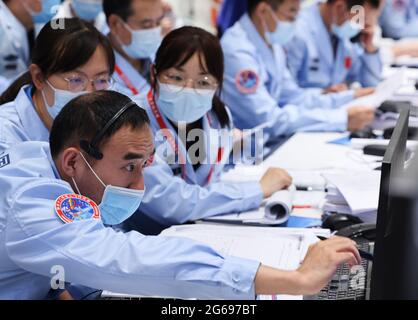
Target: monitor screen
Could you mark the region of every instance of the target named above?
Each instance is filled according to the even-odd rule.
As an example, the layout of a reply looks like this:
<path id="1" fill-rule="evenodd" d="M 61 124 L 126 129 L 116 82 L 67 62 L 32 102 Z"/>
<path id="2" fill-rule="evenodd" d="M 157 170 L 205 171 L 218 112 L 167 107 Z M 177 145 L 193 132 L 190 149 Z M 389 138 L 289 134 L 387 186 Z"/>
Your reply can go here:
<path id="1" fill-rule="evenodd" d="M 406 144 L 408 137 L 409 116 L 410 112 L 408 108 L 404 108 L 401 112 L 394 130 L 383 160 L 382 165 L 380 189 L 379 202 L 377 215 L 376 238 L 375 244 L 371 283 L 371 299 L 382 299 L 383 288 L 387 279 L 386 259 L 387 239 L 391 232 L 393 216 L 396 212 L 392 206 L 391 196 L 394 188 L 394 178 L 404 171 L 405 165 Z"/>

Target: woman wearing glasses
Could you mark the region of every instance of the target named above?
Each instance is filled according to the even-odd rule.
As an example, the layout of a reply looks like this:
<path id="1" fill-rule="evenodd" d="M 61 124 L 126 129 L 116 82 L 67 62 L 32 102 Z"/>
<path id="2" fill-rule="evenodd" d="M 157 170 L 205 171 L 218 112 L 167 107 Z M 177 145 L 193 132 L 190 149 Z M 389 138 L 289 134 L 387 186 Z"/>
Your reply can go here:
<path id="1" fill-rule="evenodd" d="M 53 120 L 64 106 L 68 102 L 81 94 L 98 90 L 107 90 L 113 85 L 111 76 L 114 70 L 114 53 L 108 40 L 90 24 L 77 18 L 72 19 L 64 19 L 55 24 L 54 21 L 47 23 L 38 36 L 32 56 L 32 62 L 28 71 L 15 81 L 3 94 L 0 98 L 0 153 L 13 144 L 24 141 L 49 141 L 49 133 Z"/>
<path id="2" fill-rule="evenodd" d="M 146 98 L 141 98 L 139 105 L 145 106 L 150 118 L 156 141 L 156 158 L 153 165 L 144 171 L 147 190 L 140 209 L 146 214 L 162 223 L 182 223 L 189 220 L 194 220 L 219 214 L 244 211 L 258 207 L 264 198 L 281 189 L 290 185 L 292 179 L 284 170 L 274 168 L 269 169 L 260 182 L 232 183 L 220 182 L 220 176 L 225 166 L 229 162 L 232 146 L 231 140 L 232 122 L 229 112 L 218 96 L 223 82 L 223 55 L 218 39 L 202 29 L 193 27 L 184 27 L 173 31 L 165 37 L 156 55 L 155 63 L 152 68 L 151 88 Z M 135 215 L 127 224 L 128 228 L 136 229 L 141 223 L 140 215 Z"/>

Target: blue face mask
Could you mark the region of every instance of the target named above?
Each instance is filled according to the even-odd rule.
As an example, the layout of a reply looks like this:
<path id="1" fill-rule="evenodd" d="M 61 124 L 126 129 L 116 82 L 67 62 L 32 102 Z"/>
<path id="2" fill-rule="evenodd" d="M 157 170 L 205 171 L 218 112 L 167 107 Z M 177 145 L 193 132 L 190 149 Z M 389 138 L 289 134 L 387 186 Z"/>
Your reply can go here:
<path id="1" fill-rule="evenodd" d="M 150 29 L 136 30 L 132 30 L 125 22 L 125 27 L 131 32 L 132 40 L 129 45 L 122 45 L 123 50 L 132 58 L 137 59 L 149 59 L 154 60 L 157 51 L 160 45 L 162 40 L 161 31 L 161 27 L 158 27 Z"/>
<path id="2" fill-rule="evenodd" d="M 264 21 L 265 34 L 266 40 L 272 45 L 276 44 L 283 45 L 287 43 L 295 36 L 296 30 L 296 26 L 295 22 L 283 22 L 279 20 L 273 10 L 271 8 L 271 13 L 276 23 L 276 28 L 273 32 L 269 32 L 266 24 Z"/>
<path id="3" fill-rule="evenodd" d="M 342 40 L 346 39 L 350 39 L 356 36 L 360 33 L 361 29 L 357 24 L 353 24 L 350 20 L 346 20 L 343 24 L 339 26 L 335 24 L 332 24 L 332 31 L 338 38 Z"/>
<path id="4" fill-rule="evenodd" d="M 181 122 L 192 123 L 200 119 L 212 109 L 213 100 L 216 90 L 208 90 L 187 88 L 183 88 L 173 85 L 159 83 L 159 93 L 157 101 L 157 104 L 159 108 L 167 118 L 176 123 Z"/>
<path id="5" fill-rule="evenodd" d="M 33 22 L 36 23 L 46 23 L 48 22 L 54 17 L 61 2 L 60 0 L 43 0 L 42 3 L 42 9 L 40 12 L 36 13 L 29 10 L 30 13 L 32 17 Z"/>
<path id="6" fill-rule="evenodd" d="M 105 190 L 99 207 L 100 209 L 102 222 L 106 225 L 119 225 L 130 217 L 139 208 L 146 190 L 136 190 L 108 185 L 106 186 L 87 161 L 82 153 L 79 153 L 89 168 L 101 184 L 104 186 Z M 81 194 L 74 179 L 72 180 L 79 194 Z"/>
<path id="7" fill-rule="evenodd" d="M 80 18 L 87 21 L 92 21 L 96 19 L 99 14 L 103 11 L 103 5 L 102 1 L 94 0 L 72 0 L 71 5 L 76 15 Z"/>
<path id="8" fill-rule="evenodd" d="M 66 104 L 75 98 L 83 94 L 89 93 L 85 91 L 73 93 L 73 92 L 62 90 L 57 89 L 52 86 L 48 80 L 46 80 L 46 82 L 54 92 L 54 103 L 51 107 L 48 103 L 44 92 L 45 91 L 41 91 L 44 104 L 47 109 L 48 112 L 53 119 L 55 119 L 59 113 L 64 107 Z"/>

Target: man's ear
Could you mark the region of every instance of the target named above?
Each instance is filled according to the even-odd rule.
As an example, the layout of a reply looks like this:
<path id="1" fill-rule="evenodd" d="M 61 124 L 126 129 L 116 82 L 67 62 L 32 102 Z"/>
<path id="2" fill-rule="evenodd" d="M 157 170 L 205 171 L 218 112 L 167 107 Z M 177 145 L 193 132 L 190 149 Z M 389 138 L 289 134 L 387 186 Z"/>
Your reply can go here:
<path id="1" fill-rule="evenodd" d="M 265 2 L 263 1 L 259 3 L 254 10 L 253 15 L 257 17 L 264 18 L 265 16 L 268 12 L 268 8 L 269 4 Z"/>
<path id="2" fill-rule="evenodd" d="M 31 76 L 32 80 L 33 83 L 37 90 L 42 91 L 45 85 L 45 78 L 39 66 L 35 64 L 31 64 L 29 67 L 29 72 Z"/>
<path id="3" fill-rule="evenodd" d="M 120 19 L 117 15 L 113 14 L 111 14 L 108 19 L 108 25 L 111 32 L 115 34 L 116 32 L 117 34 L 119 33 L 118 30 L 120 27 Z"/>
<path id="4" fill-rule="evenodd" d="M 115 14 L 111 14 L 108 19 L 108 22 L 109 28 L 113 36 L 119 40 L 123 45 L 127 45 L 131 43 L 132 39 L 130 32 L 127 30 L 122 21 L 122 18 Z"/>
<path id="5" fill-rule="evenodd" d="M 61 169 L 64 174 L 69 177 L 76 177 L 76 176 L 81 174 L 83 169 L 82 164 L 83 160 L 78 149 L 71 147 L 73 148 L 68 148 L 63 151 L 60 157 L 60 163 Z"/>

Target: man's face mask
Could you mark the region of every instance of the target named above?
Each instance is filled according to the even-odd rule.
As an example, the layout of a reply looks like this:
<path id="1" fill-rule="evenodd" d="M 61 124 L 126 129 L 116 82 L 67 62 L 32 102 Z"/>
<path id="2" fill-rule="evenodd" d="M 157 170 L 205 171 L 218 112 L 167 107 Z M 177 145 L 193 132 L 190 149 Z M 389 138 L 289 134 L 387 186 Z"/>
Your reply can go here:
<path id="1" fill-rule="evenodd" d="M 37 23 L 43 24 L 48 22 L 54 17 L 61 2 L 60 0 L 42 0 L 41 2 L 42 8 L 40 12 L 35 12 L 28 7 L 23 3 L 23 5 L 27 11 L 28 11 L 31 16 L 34 23 L 39 24 Z"/>
<path id="2" fill-rule="evenodd" d="M 99 206 L 102 220 L 105 225 L 116 225 L 120 224 L 129 218 L 139 207 L 145 192 L 145 190 L 137 190 L 120 187 L 117 187 L 109 185 L 106 186 L 87 161 L 82 153 L 79 153 L 93 174 L 103 186 L 105 188 L 102 200 Z M 74 184 L 79 194 L 81 194 L 73 177 L 72 179 Z"/>
<path id="3" fill-rule="evenodd" d="M 96 19 L 99 14 L 103 11 L 103 4 L 101 0 L 72 0 L 71 5 L 77 16 L 82 19 L 88 21 L 92 21 Z"/>
<path id="4" fill-rule="evenodd" d="M 271 7 L 269 10 L 274 20 L 275 20 L 276 26 L 275 30 L 272 32 L 268 31 L 267 25 L 263 19 L 264 23 L 265 34 L 266 40 L 272 45 L 276 44 L 283 45 L 289 42 L 295 36 L 296 32 L 296 22 L 281 21 L 278 19 L 273 9 Z"/>
<path id="5" fill-rule="evenodd" d="M 161 31 L 161 27 L 157 27 L 149 29 L 134 30 L 130 28 L 127 23 L 123 22 L 125 27 L 131 32 L 132 42 L 128 45 L 122 45 L 122 49 L 133 59 L 148 59 L 154 60 L 157 51 L 162 41 Z"/>

